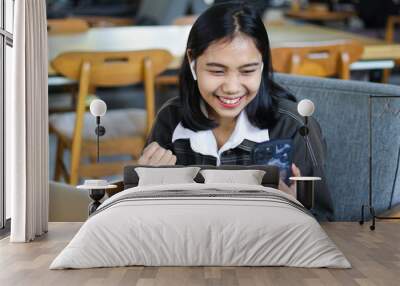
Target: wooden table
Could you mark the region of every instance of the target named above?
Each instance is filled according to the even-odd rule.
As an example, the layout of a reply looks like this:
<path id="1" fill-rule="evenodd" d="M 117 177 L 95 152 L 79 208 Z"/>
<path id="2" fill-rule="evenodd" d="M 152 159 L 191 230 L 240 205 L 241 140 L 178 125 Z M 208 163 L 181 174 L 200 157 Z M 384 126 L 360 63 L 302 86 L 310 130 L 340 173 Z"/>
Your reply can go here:
<path id="1" fill-rule="evenodd" d="M 166 49 L 174 56 L 174 60 L 170 66 L 171 69 L 178 68 L 180 65 L 182 57 L 185 51 L 187 39 L 190 31 L 190 26 L 129 26 L 127 27 L 104 27 L 92 28 L 88 31 L 84 33 L 57 35 L 52 35 L 48 37 L 48 54 L 49 62 L 59 54 L 64 52 L 77 50 L 82 51 L 94 51 L 98 50 L 107 51 L 135 50 L 148 49 Z M 49 66 L 49 75 L 54 74 L 54 70 Z"/>
<path id="2" fill-rule="evenodd" d="M 171 69 L 179 68 L 183 56 L 185 51 L 187 38 L 190 30 L 190 26 L 158 26 L 138 27 L 132 26 L 130 27 L 109 27 L 93 28 L 84 33 L 64 35 L 52 35 L 48 37 L 49 58 L 49 62 L 62 52 L 77 50 L 134 50 L 154 48 L 160 48 L 169 50 L 174 57 L 174 61 L 170 66 Z M 400 58 L 400 44 L 388 44 L 382 40 L 378 39 L 361 36 L 354 34 L 309 24 L 303 24 L 285 23 L 278 25 L 267 25 L 267 29 L 272 47 L 276 47 L 292 45 L 301 42 L 314 42 L 344 40 L 360 40 L 364 45 L 364 52 L 360 60 L 391 60 Z M 49 75 L 53 75 L 54 71 L 49 67 Z"/>

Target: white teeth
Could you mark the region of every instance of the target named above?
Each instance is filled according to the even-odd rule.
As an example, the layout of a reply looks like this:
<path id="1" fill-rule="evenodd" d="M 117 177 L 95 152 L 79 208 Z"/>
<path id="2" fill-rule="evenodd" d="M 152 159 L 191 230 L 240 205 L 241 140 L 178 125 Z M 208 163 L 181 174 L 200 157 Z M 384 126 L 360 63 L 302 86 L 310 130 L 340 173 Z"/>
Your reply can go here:
<path id="1" fill-rule="evenodd" d="M 227 99 L 222 97 L 218 97 L 220 101 L 224 102 L 222 103 L 231 104 L 235 104 L 239 102 L 241 98 L 241 97 L 234 99 Z"/>

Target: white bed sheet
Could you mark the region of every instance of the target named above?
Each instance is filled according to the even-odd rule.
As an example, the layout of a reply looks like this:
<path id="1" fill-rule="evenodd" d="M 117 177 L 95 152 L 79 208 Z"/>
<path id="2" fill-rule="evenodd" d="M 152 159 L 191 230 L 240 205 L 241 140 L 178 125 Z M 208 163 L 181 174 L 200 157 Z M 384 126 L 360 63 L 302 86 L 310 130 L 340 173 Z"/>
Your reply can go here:
<path id="1" fill-rule="evenodd" d="M 282 200 L 300 205 L 294 198 L 278 190 L 261 186 L 230 184 L 194 184 L 187 184 L 156 186 L 140 186 L 123 191 L 106 200 L 99 208 L 98 213 L 88 219 L 72 240 L 50 265 L 50 269 L 105 267 L 136 265 L 157 266 L 276 266 L 350 268 L 351 265 L 314 218 L 294 205 L 282 202 Z M 122 199 L 138 192 L 155 191 L 162 191 L 177 190 L 196 192 L 207 192 L 207 190 L 228 191 L 253 190 L 266 192 L 272 199 L 238 197 L 192 197 L 188 196 L 165 198 Z"/>

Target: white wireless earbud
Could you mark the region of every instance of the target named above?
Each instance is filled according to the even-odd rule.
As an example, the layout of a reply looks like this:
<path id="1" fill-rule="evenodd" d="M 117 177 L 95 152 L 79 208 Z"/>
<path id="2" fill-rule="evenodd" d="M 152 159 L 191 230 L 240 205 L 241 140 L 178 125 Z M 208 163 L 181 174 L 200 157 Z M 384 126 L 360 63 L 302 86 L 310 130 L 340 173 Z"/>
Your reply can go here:
<path id="1" fill-rule="evenodd" d="M 264 63 L 262 61 L 260 69 L 262 73 L 263 70 L 264 64 Z"/>
<path id="2" fill-rule="evenodd" d="M 194 60 L 190 63 L 190 67 L 192 75 L 194 80 L 197 81 L 197 78 L 195 70 L 195 60 Z"/>

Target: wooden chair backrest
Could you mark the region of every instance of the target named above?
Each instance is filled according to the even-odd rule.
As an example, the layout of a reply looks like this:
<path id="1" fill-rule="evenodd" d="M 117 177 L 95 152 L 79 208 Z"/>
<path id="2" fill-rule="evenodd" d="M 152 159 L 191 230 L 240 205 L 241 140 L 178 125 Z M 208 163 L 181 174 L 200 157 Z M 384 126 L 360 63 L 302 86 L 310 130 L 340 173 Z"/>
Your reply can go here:
<path id="1" fill-rule="evenodd" d="M 167 50 L 141 50 L 139 51 L 103 52 L 70 52 L 64 53 L 56 57 L 51 63 L 55 71 L 70 79 L 79 80 L 81 75 L 81 69 L 84 62 L 90 63 L 90 84 L 97 87 L 117 86 L 121 86 L 139 83 L 145 80 L 144 68 L 145 58 L 151 61 L 153 77 L 166 70 L 172 60 L 172 56 Z"/>
<path id="2" fill-rule="evenodd" d="M 324 77 L 337 76 L 343 79 L 349 79 L 350 77 L 349 68 L 350 64 L 356 61 L 361 57 L 363 50 L 363 46 L 359 42 L 353 41 L 348 42 L 338 42 L 334 43 L 330 42 L 323 42 L 308 44 L 299 43 L 284 47 L 274 48 L 271 51 L 273 69 L 278 72 L 302 75 Z"/>
<path id="3" fill-rule="evenodd" d="M 89 28 L 89 24 L 85 21 L 81 19 L 69 18 L 65 18 L 63 19 L 48 19 L 47 22 L 47 29 L 49 34 L 54 34 L 75 33 L 86 32 Z"/>
<path id="4" fill-rule="evenodd" d="M 387 43 L 391 43 L 395 42 L 395 36 L 394 38 L 395 29 L 397 25 L 400 25 L 400 15 L 392 15 L 388 17 L 386 27 L 385 39 Z"/>

